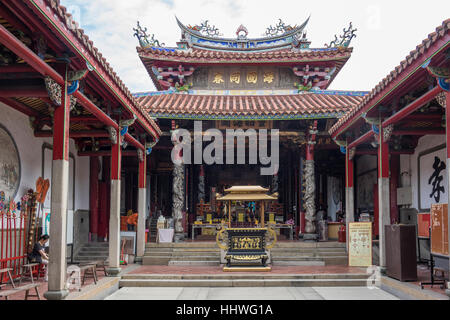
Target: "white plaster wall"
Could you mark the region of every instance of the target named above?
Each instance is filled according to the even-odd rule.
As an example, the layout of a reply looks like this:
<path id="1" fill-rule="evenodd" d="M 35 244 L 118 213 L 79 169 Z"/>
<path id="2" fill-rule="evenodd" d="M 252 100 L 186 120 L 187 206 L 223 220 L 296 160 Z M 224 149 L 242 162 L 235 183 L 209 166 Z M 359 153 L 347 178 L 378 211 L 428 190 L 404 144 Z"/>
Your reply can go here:
<path id="1" fill-rule="evenodd" d="M 418 145 L 415 150 L 415 153 L 411 155 L 405 155 L 401 157 L 400 162 L 401 172 L 407 172 L 410 165 L 411 173 L 412 206 L 421 212 L 425 210 L 419 210 L 418 191 L 419 184 L 418 181 L 418 158 L 420 152 L 436 147 L 445 143 L 445 135 L 431 135 L 420 138 Z M 428 184 L 428 179 L 432 174 L 434 170 L 431 166 L 421 166 L 421 187 L 422 199 L 430 194 L 430 187 Z M 448 203 L 448 194 L 447 169 L 440 172 L 444 180 L 440 183 L 445 189 L 445 193 L 441 193 L 440 203 Z M 428 158 L 438 156 L 445 164 L 446 160 L 445 155 L 446 149 L 444 149 L 434 152 L 428 156 Z M 434 197 L 431 201 L 431 202 L 435 203 Z"/>
<path id="2" fill-rule="evenodd" d="M 30 188 L 35 189 L 36 179 L 42 175 L 42 147 L 43 143 L 52 144 L 52 138 L 38 138 L 34 137 L 33 131 L 29 124 L 29 118 L 25 115 L 11 108 L 0 102 L 0 122 L 11 134 L 18 148 L 21 165 L 21 170 L 20 185 L 15 200 L 17 203 L 26 192 Z M 75 204 L 74 211 L 81 209 L 84 210 L 89 210 L 89 157 L 78 157 L 75 147 L 74 141 L 70 139 L 70 152 L 74 154 L 76 170 L 75 175 Z M 45 177 L 51 179 L 51 152 L 48 152 L 50 156 L 46 155 Z M 49 203 L 51 193 L 49 189 L 45 203 Z M 71 230 L 72 226 L 67 226 Z"/>

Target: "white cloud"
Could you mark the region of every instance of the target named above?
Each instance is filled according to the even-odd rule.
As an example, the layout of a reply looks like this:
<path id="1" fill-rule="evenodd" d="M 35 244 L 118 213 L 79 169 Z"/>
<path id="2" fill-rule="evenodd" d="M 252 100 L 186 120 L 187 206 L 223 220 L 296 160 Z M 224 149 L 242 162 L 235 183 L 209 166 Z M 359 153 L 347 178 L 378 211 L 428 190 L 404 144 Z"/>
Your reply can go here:
<path id="1" fill-rule="evenodd" d="M 197 24 L 206 19 L 216 26 L 226 36 L 234 37 L 239 24 L 244 24 L 250 32 L 250 36 L 259 37 L 269 25 L 275 24 L 280 17 L 288 24 L 301 24 L 311 13 L 311 19 L 307 29 L 313 47 L 322 47 L 334 38 L 334 34 L 341 34 L 343 28 L 351 21 L 358 30 L 357 37 L 353 40 L 354 54 L 335 80 L 330 89 L 362 90 L 370 90 L 396 66 L 430 33 L 447 18 L 450 11 L 450 2 L 444 0 L 428 1 L 428 6 L 435 9 L 424 11 L 423 1 L 394 1 L 390 0 L 368 1 L 349 0 L 345 1 L 321 0 L 323 1 L 255 0 L 224 1 L 220 0 L 94 0 L 62 0 L 61 3 L 71 9 L 89 36 L 132 92 L 155 90 L 149 77 L 136 52 L 137 39 L 133 38 L 133 28 L 138 20 L 159 40 L 170 46 L 175 46 L 180 37 L 180 32 L 175 20 L 175 14 L 185 24 Z"/>

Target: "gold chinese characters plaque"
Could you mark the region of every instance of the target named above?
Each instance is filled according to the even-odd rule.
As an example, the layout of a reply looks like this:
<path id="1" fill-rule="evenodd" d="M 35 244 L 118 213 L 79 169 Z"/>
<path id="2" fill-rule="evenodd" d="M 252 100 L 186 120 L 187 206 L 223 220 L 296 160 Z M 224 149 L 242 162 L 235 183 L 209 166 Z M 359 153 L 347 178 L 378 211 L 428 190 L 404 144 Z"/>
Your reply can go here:
<path id="1" fill-rule="evenodd" d="M 221 73 L 215 73 L 213 83 L 220 84 L 225 82 L 223 78 L 223 74 Z"/>
<path id="2" fill-rule="evenodd" d="M 256 84 L 258 80 L 258 73 L 256 71 L 252 71 L 247 73 L 247 82 L 250 83 Z"/>
<path id="3" fill-rule="evenodd" d="M 239 84 L 240 82 L 240 72 L 233 72 L 232 74 L 231 72 L 230 78 L 230 82 L 233 83 Z"/>
<path id="4" fill-rule="evenodd" d="M 348 248 L 349 258 L 349 266 L 367 267 L 372 265 L 372 222 L 356 222 L 349 224 Z"/>
<path id="5" fill-rule="evenodd" d="M 264 75 L 264 83 L 269 83 L 269 84 L 273 83 L 274 79 L 274 72 L 265 72 Z"/>

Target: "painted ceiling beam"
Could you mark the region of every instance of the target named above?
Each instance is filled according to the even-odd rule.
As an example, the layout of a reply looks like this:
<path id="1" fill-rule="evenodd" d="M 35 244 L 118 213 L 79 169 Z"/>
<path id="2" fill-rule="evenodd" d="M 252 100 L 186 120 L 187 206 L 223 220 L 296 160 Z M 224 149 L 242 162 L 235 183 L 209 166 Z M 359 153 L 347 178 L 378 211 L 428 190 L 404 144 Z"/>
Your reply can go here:
<path id="1" fill-rule="evenodd" d="M 382 126 L 383 128 L 391 124 L 395 124 L 405 118 L 409 115 L 414 112 L 425 104 L 436 98 L 439 93 L 443 91 L 438 85 L 431 90 L 421 96 L 403 108 L 387 119 L 383 121 Z"/>

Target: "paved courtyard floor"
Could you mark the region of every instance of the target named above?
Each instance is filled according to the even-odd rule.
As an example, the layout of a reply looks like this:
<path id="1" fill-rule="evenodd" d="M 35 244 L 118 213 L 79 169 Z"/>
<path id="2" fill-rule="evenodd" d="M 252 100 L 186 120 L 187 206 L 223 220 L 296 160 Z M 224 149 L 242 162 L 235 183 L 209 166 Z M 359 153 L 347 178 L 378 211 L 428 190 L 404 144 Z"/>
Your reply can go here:
<path id="1" fill-rule="evenodd" d="M 238 288 L 234 287 L 228 288 L 212 287 L 208 288 L 192 287 L 142 287 L 140 288 L 126 287 L 117 291 L 104 300 L 398 300 L 398 298 L 378 288 L 371 289 L 366 287 L 250 287 Z"/>

